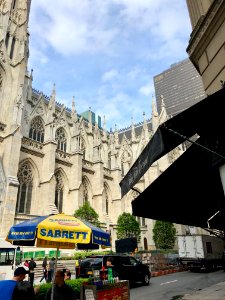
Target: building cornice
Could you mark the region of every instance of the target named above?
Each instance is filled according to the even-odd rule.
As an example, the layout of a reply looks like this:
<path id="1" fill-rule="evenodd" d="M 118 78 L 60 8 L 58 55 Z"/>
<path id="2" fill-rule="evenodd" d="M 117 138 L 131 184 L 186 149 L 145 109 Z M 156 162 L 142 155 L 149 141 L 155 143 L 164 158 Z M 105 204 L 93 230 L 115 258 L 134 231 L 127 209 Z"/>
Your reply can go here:
<path id="1" fill-rule="evenodd" d="M 201 19 L 200 19 L 198 23 L 194 29 L 191 35 L 187 49 L 190 58 L 192 58 L 197 52 L 200 57 L 210 40 L 210 37 L 213 36 L 218 29 L 221 25 L 224 19 L 220 17 L 223 13 L 225 9 L 225 1 L 223 0 L 216 0 L 218 1 L 214 1 L 206 15 Z"/>

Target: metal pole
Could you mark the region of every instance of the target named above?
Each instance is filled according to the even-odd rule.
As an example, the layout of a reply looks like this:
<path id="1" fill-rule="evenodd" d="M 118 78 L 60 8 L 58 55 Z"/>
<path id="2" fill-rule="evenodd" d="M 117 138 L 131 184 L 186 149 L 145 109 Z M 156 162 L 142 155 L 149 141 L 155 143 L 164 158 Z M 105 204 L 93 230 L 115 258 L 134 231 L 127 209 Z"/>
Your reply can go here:
<path id="1" fill-rule="evenodd" d="M 56 248 L 56 255 L 54 268 L 54 272 L 52 282 L 51 296 L 51 300 L 53 300 L 54 294 L 54 288 L 55 276 L 57 269 L 58 254 L 59 248 Z"/>

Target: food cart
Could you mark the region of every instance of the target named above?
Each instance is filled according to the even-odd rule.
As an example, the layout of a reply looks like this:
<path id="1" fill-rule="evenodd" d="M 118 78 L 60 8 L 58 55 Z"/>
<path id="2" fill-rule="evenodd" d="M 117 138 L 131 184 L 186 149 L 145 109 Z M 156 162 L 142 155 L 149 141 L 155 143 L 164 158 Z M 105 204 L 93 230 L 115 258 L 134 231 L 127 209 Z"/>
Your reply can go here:
<path id="1" fill-rule="evenodd" d="M 106 281 L 98 281 L 92 283 L 94 284 L 83 284 L 81 288 L 81 291 L 80 300 L 130 300 L 130 298 L 129 281 L 125 280 L 124 280 L 119 281 L 110 283 Z"/>

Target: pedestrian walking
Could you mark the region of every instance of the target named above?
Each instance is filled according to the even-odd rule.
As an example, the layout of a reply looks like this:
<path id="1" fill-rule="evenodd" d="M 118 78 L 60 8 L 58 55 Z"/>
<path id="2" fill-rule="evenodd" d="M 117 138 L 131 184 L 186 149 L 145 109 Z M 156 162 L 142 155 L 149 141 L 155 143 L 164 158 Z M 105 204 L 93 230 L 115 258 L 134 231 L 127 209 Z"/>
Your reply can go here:
<path id="1" fill-rule="evenodd" d="M 41 279 L 40 280 L 41 283 L 44 278 L 47 283 L 48 279 L 47 277 L 48 277 L 47 265 L 46 267 L 43 267 L 43 275 Z"/>

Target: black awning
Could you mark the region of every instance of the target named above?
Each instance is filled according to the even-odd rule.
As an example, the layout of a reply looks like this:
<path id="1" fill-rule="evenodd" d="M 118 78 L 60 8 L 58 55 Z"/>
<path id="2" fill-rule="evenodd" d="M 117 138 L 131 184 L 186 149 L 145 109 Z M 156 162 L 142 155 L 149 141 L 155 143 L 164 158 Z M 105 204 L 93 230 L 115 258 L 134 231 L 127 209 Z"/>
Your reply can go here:
<path id="1" fill-rule="evenodd" d="M 133 215 L 157 220 L 161 220 L 179 224 L 190 225 L 205 228 L 209 227 L 207 221 L 215 214 L 217 215 L 209 221 L 209 226 L 214 229 L 223 230 L 225 219 L 225 199 L 218 168 L 212 167 L 212 157 L 207 152 L 193 145 L 183 154 L 167 169 L 143 192 L 132 202 Z"/>
<path id="2" fill-rule="evenodd" d="M 122 196 L 124 196 L 140 179 L 154 162 L 179 145 L 184 142 L 183 136 L 190 138 L 196 134 L 200 136 L 205 143 L 205 145 L 213 150 L 218 152 L 218 142 L 215 138 L 215 136 L 219 136 L 223 137 L 224 125 L 225 99 L 225 89 L 222 89 L 208 97 L 167 121 L 161 125 L 159 127 L 145 148 L 126 175 L 120 183 Z M 181 134 L 177 135 L 169 131 L 170 129 Z"/>

